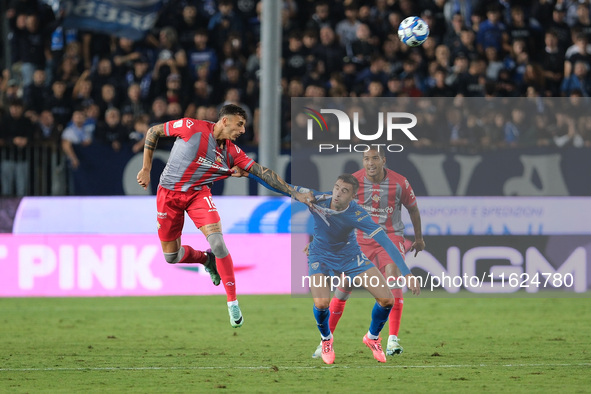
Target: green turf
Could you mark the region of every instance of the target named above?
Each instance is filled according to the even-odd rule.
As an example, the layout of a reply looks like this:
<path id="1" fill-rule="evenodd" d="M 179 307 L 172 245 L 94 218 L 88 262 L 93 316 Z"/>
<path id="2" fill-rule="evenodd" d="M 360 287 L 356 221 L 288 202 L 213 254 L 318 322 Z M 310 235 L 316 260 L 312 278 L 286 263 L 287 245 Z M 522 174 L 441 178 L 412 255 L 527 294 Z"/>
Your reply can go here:
<path id="1" fill-rule="evenodd" d="M 331 368 L 310 357 L 319 340 L 310 299 L 295 299 L 288 296 L 242 296 L 241 302 L 246 324 L 240 329 L 231 329 L 224 297 L 163 297 L 27 299 L 0 299 L 0 392 L 119 392 L 163 393 L 182 392 L 365 392 L 587 392 L 591 391 L 590 299 L 534 299 L 406 298 L 401 336 L 405 354 L 389 359 L 386 365 L 376 363 L 360 341 L 367 330 L 373 300 L 359 297 L 350 301 L 335 334 L 336 364 Z"/>

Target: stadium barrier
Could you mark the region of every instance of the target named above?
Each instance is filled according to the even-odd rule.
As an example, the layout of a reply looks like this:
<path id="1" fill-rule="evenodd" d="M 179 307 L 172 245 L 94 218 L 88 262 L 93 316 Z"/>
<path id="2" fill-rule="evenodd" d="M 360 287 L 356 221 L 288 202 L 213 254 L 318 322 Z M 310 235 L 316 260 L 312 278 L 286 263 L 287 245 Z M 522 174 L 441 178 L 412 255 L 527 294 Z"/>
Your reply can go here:
<path id="1" fill-rule="evenodd" d="M 0 172 L 2 176 L 0 183 L 0 193 L 5 196 L 20 195 L 40 196 L 63 195 L 67 193 L 67 182 L 66 159 L 60 147 L 55 142 L 39 142 L 30 144 L 23 148 L 19 148 L 13 145 L 0 146 Z"/>

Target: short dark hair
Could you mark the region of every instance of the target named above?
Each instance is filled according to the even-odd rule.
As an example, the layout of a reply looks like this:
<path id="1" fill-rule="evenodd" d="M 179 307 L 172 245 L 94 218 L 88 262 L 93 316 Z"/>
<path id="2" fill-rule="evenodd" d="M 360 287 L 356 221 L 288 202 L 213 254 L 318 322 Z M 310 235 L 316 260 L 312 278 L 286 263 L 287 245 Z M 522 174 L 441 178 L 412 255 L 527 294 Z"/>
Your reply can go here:
<path id="1" fill-rule="evenodd" d="M 370 145 L 368 150 L 362 153 L 365 153 L 371 151 L 377 151 L 379 155 L 381 158 L 385 158 L 385 148 L 381 148 L 377 146 L 372 146 Z"/>
<path id="2" fill-rule="evenodd" d="M 337 179 L 337 180 L 341 180 L 346 183 L 351 184 L 353 187 L 353 194 L 355 195 L 359 189 L 359 185 L 360 186 L 358 181 L 353 175 L 349 174 L 341 174 Z"/>
<path id="3" fill-rule="evenodd" d="M 232 104 L 228 104 L 223 106 L 220 110 L 218 115 L 218 119 L 220 119 L 225 116 L 230 115 L 237 115 L 243 117 L 246 122 L 247 120 L 247 115 L 244 109 L 237 105 Z"/>

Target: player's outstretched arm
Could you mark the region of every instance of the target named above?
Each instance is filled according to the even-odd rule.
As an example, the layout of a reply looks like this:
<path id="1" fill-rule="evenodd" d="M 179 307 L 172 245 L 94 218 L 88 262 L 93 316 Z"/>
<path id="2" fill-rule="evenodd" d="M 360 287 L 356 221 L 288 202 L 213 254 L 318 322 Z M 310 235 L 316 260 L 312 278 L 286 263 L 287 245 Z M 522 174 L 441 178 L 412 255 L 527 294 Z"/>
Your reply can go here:
<path id="1" fill-rule="evenodd" d="M 159 139 L 160 137 L 165 135 L 164 130 L 164 124 L 159 124 L 161 125 L 156 125 L 148 129 L 145 139 L 144 148 L 143 160 L 143 164 L 142 169 L 138 172 L 137 179 L 138 183 L 146 190 L 150 180 L 150 172 L 152 167 L 153 155 Z"/>
<path id="2" fill-rule="evenodd" d="M 255 162 L 252 167 L 248 171 L 249 173 L 261 179 L 264 183 L 258 182 L 279 193 L 290 196 L 303 203 L 309 206 L 315 200 L 313 195 L 311 192 L 305 193 L 298 192 L 294 187 L 283 180 L 280 176 L 270 169 L 266 168 Z"/>
<path id="3" fill-rule="evenodd" d="M 421 224 L 420 212 L 417 205 L 415 205 L 407 209 L 413 225 L 415 235 L 415 239 L 410 249 L 411 252 L 415 251 L 414 257 L 416 257 L 418 253 L 426 248 L 426 245 L 423 239 L 422 233 Z"/>

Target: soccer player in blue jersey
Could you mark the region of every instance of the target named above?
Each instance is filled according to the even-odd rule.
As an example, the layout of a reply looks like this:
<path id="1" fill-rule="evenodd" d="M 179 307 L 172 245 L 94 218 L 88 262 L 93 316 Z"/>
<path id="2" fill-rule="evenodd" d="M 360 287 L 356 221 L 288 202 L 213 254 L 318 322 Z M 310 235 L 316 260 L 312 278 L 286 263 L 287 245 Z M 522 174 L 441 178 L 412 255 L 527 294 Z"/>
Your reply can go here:
<path id="1" fill-rule="evenodd" d="M 386 235 L 383 229 L 373 221 L 366 210 L 354 201 L 359 187 L 358 179 L 349 174 L 343 174 L 337 179 L 332 192 L 323 193 L 313 192 L 316 202 L 309 207 L 314 219 L 314 237 L 308 248 L 309 282 L 314 302 L 314 313 L 322 341 L 322 359 L 327 364 L 333 364 L 335 357 L 333 346 L 333 337 L 329 327 L 329 307 L 332 277 L 365 287 L 377 299 L 372 311 L 372 318 L 368 332 L 363 338 L 363 343 L 371 349 L 375 359 L 380 362 L 386 362 L 386 357 L 382 349 L 380 334 L 394 303 L 394 298 L 383 275 L 361 251 L 354 232 L 356 228 L 362 231 L 381 245 L 399 268 L 406 280 L 406 284 L 413 294 L 420 295 L 420 289 L 397 248 Z M 295 186 L 296 190 L 303 192 L 307 189 Z M 274 190 L 264 183 L 257 180 L 261 184 Z"/>

